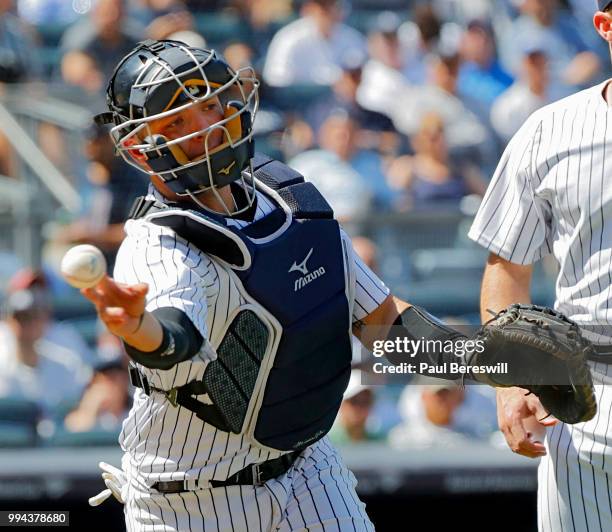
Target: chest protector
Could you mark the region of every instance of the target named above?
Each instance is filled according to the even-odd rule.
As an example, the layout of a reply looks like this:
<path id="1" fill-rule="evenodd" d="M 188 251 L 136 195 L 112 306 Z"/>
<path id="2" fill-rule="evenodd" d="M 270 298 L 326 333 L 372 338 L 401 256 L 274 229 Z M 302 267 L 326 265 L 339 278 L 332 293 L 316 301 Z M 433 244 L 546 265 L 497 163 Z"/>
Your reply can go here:
<path id="1" fill-rule="evenodd" d="M 227 316 L 223 338 L 211 339 L 218 358 L 208 364 L 202 380 L 189 383 L 175 391 L 176 403 L 193 411 L 203 420 L 225 431 L 244 434 L 254 443 L 263 448 L 283 451 L 301 449 L 323 437 L 330 429 L 335 418 L 350 376 L 351 352 L 351 316 L 345 265 L 351 259 L 329 205 L 312 184 L 286 165 L 263 156 L 257 156 L 252 160 L 258 189 L 275 203 L 277 209 L 243 229 L 227 224 L 224 217 L 178 208 L 139 198 L 132 211 L 132 218 L 144 217 L 148 222 L 169 227 L 190 243 L 226 266 L 247 302 Z M 194 397 L 207 393 L 213 405 L 205 404 Z"/>

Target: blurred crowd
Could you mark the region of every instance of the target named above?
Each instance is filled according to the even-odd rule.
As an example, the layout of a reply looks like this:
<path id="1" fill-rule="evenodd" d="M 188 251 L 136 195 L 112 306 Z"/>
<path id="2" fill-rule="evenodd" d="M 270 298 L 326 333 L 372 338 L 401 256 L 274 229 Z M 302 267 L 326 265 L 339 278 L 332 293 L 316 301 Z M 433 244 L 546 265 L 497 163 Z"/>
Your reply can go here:
<path id="1" fill-rule="evenodd" d="M 321 189 L 341 221 L 349 225 L 376 213 L 407 213 L 444 205 L 458 209 L 466 196 L 481 196 L 507 142 L 533 110 L 609 77 L 609 51 L 592 30 L 592 4 L 578 0 L 296 0 L 0 0 L 0 85 L 37 85 L 95 113 L 103 109 L 105 84 L 118 60 L 144 38 L 176 40 L 221 51 L 234 69 L 253 65 L 262 81 L 259 112 L 255 122 L 256 149 L 290 164 Z M 29 401 L 36 431 L 25 436 L 58 438 L 65 432 L 117 431 L 130 399 L 126 374 L 126 357 L 116 339 L 99 330 L 84 341 L 77 331 L 56 320 L 53 307 L 53 273 L 22 269 L 4 289 L 3 316 L 0 327 L 0 441 L 15 424 L 13 401 Z M 467 439 L 489 440 L 495 431 L 493 398 L 481 390 L 425 380 L 381 397 L 381 387 L 367 386 L 356 369 L 331 437 L 337 441 L 385 440 L 394 445 L 452 444 Z M 58 247 L 87 242 L 102 248 L 111 264 L 123 236 L 122 227 L 133 199 L 146 191 L 146 178 L 115 156 L 107 131 L 92 125 L 81 132 L 81 164 L 72 178 L 85 202 L 80 215 L 58 225 L 48 238 Z M 40 149 L 61 169 L 67 148 L 62 132 L 52 124 L 41 124 L 38 132 Z M 0 130 L 0 174 L 18 179 L 11 142 Z M 369 263 L 376 263 L 376 244 L 353 231 L 357 249 Z M 481 424 L 467 422 L 478 411 Z"/>

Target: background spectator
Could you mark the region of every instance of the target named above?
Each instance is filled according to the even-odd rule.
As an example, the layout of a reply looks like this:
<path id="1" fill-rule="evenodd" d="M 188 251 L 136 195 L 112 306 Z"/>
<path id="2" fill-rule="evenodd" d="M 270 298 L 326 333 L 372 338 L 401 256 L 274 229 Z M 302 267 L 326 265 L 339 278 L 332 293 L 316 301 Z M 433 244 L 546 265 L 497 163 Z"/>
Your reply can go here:
<path id="1" fill-rule="evenodd" d="M 5 304 L 6 317 L 0 324 L 0 396 L 30 400 L 37 403 L 44 415 L 51 416 L 56 408 L 65 401 L 77 400 L 91 375 L 91 353 L 77 333 L 67 326 L 54 323 L 47 282 L 42 274 L 28 271 L 20 271 L 11 281 Z"/>
<path id="2" fill-rule="evenodd" d="M 520 76 L 514 84 L 497 98 L 491 109 L 491 123 L 497 134 L 504 142 L 508 142 L 513 135 L 533 112 L 550 102 L 549 69 L 548 59 L 541 46 L 535 45 L 524 48 Z"/>
<path id="3" fill-rule="evenodd" d="M 512 72 L 518 72 L 521 58 L 520 47 L 516 47 L 516 37 L 520 35 L 522 40 L 536 40 L 541 43 L 550 63 L 552 96 L 555 100 L 583 87 L 598 75 L 600 62 L 596 54 L 590 50 L 581 35 L 578 23 L 570 11 L 561 7 L 558 0 L 520 0 L 519 5 L 521 14 L 513 23 L 509 32 L 500 35 L 500 46 L 503 51 L 506 65 Z"/>
<path id="4" fill-rule="evenodd" d="M 457 84 L 460 61 L 459 56 L 455 53 L 448 55 L 439 55 L 432 58 L 429 67 L 429 84 L 422 86 L 407 86 L 390 101 L 390 116 L 399 131 L 410 136 L 419 129 L 424 115 L 437 112 L 443 121 L 449 149 L 455 157 L 469 157 L 483 165 L 489 159 L 493 159 L 490 152 L 497 153 L 485 125 L 468 107 L 457 92 Z"/>
<path id="5" fill-rule="evenodd" d="M 357 96 L 361 86 L 365 58 L 359 51 L 352 55 L 347 54 L 341 65 L 341 73 L 338 79 L 333 83 L 331 94 L 316 101 L 304 113 L 305 119 L 314 131 L 318 131 L 326 118 L 334 111 L 338 109 L 343 109 L 353 117 L 361 131 L 368 131 L 372 133 L 370 142 L 374 147 L 385 143 L 380 132 L 395 132 L 393 124 L 389 118 L 383 114 L 365 108 L 358 100 Z"/>
<path id="6" fill-rule="evenodd" d="M 397 206 L 403 209 L 422 202 L 429 203 L 439 201 L 457 201 L 467 194 L 471 193 L 484 194 L 485 182 L 481 179 L 478 168 L 465 161 L 458 162 L 451 159 L 446 141 L 444 124 L 440 116 L 433 113 L 423 116 L 420 128 L 411 138 L 411 144 L 415 155 L 400 156 L 389 167 L 389 182 L 400 193 L 395 199 Z"/>
<path id="7" fill-rule="evenodd" d="M 370 211 L 376 194 L 377 183 L 385 187 L 384 174 L 364 176 L 352 165 L 353 161 L 376 166 L 379 160 L 378 156 L 372 152 L 365 153 L 363 161 L 358 161 L 359 152 L 356 148 L 356 124 L 346 112 L 338 111 L 328 117 L 322 125 L 318 136 L 320 149 L 303 152 L 288 163 L 304 175 L 306 179 L 313 182 L 322 192 L 332 207 L 337 218 L 343 221 L 350 221 Z"/>
<path id="8" fill-rule="evenodd" d="M 269 47 L 263 72 L 264 80 L 272 86 L 285 86 L 302 83 L 312 83 L 324 85 L 330 85 L 340 77 L 340 66 L 346 53 L 365 49 L 364 39 L 356 30 L 342 23 L 343 14 L 340 2 L 336 0 L 306 0 L 302 6 L 300 18 L 284 27 L 275 35 Z"/>
<path id="9" fill-rule="evenodd" d="M 42 73 L 33 33 L 23 20 L 15 16 L 12 12 L 14 5 L 13 0 L 0 0 L 0 82 L 7 83 L 22 82 L 39 78 Z"/>
<path id="10" fill-rule="evenodd" d="M 94 6 L 86 17 L 80 19 L 67 29 L 62 38 L 61 46 L 64 51 L 78 51 L 92 57 L 105 81 L 109 78 L 118 60 L 124 55 L 128 53 L 143 36 L 141 25 L 126 16 L 125 0 L 96 0 Z M 64 57 L 64 61 L 70 60 L 70 55 Z"/>
<path id="11" fill-rule="evenodd" d="M 362 384 L 361 370 L 352 370 L 348 386 L 344 394 L 342 403 L 336 420 L 329 434 L 331 441 L 337 444 L 355 443 L 380 440 L 384 438 L 383 434 L 369 426 L 368 420 L 375 401 L 374 387 Z"/>
<path id="12" fill-rule="evenodd" d="M 54 24 L 58 24 L 62 25 L 72 23 L 79 17 L 79 13 L 74 8 L 73 2 L 69 2 L 65 0 L 17 0 L 17 12 L 19 17 L 33 25 Z"/>
<path id="13" fill-rule="evenodd" d="M 93 376 L 87 385 L 79 402 L 75 409 L 68 413 L 64 422 L 66 429 L 72 432 L 80 432 L 92 430 L 118 431 L 121 427 L 121 423 L 126 416 L 130 405 L 128 372 L 120 359 L 99 364 L 94 370 Z"/>
<path id="14" fill-rule="evenodd" d="M 424 84 L 427 79 L 427 65 L 430 55 L 438 53 L 443 24 L 435 8 L 429 3 L 418 3 L 415 7 L 410 20 L 404 23 L 398 30 L 400 40 L 406 57 L 403 64 L 403 73 L 410 82 L 416 84 Z"/>
<path id="15" fill-rule="evenodd" d="M 460 45 L 460 56 L 462 60 L 460 67 L 457 89 L 462 98 L 469 98 L 476 103 L 473 109 L 482 121 L 487 123 L 489 119 L 490 108 L 496 98 L 513 83 L 513 79 L 501 66 L 498 61 L 493 31 L 492 27 L 484 21 L 474 20 L 469 23 L 462 37 Z"/>
<path id="16" fill-rule="evenodd" d="M 368 52 L 369 58 L 363 69 L 362 77 L 357 96 L 358 101 L 365 109 L 390 115 L 392 114 L 390 107 L 394 98 L 409 82 L 403 70 L 407 60 L 407 52 L 400 41 L 398 34 L 400 19 L 392 13 L 384 12 L 377 16 L 368 36 Z"/>
<path id="17" fill-rule="evenodd" d="M 472 441 L 488 441 L 496 432 L 495 409 L 494 395 L 489 394 L 476 385 L 463 388 L 456 383 L 430 377 L 418 376 L 403 391 L 399 401 L 399 410 L 403 419 L 402 423 L 393 428 L 389 435 L 389 443 L 395 447 L 453 447 L 460 448 Z"/>
<path id="18" fill-rule="evenodd" d="M 87 210 L 85 216 L 59 229 L 55 237 L 56 243 L 67 244 L 90 243 L 100 248 L 105 255 L 110 272 L 112 271 L 115 255 L 124 236 L 123 226 L 135 197 L 146 194 L 147 182 L 143 174 L 128 164 L 120 157 L 115 156 L 113 144 L 105 127 L 92 125 L 87 132 L 87 141 L 85 145 L 85 153 L 89 162 L 86 171 L 87 178 L 91 186 Z"/>

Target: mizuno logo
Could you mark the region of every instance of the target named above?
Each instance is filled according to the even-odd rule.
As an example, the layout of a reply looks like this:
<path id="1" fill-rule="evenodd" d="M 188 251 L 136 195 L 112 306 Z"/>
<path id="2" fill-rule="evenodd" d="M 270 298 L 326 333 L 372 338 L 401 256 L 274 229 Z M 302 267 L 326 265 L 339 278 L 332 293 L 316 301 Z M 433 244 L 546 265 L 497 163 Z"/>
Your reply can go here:
<path id="1" fill-rule="evenodd" d="M 236 164 L 236 161 L 234 161 L 226 167 L 219 170 L 218 173 L 219 174 L 229 175 L 229 173 L 234 165 Z"/>
<path id="2" fill-rule="evenodd" d="M 303 275 L 294 281 L 294 291 L 296 292 L 314 280 L 324 275 L 326 272 L 325 268 L 322 266 L 310 273 L 307 266 L 307 262 L 311 256 L 314 248 L 311 248 L 304 260 L 298 265 L 295 261 L 288 271 L 289 273 L 295 271 L 299 272 Z"/>
<path id="3" fill-rule="evenodd" d="M 289 273 L 294 271 L 298 271 L 302 273 L 303 275 L 307 275 L 308 273 L 308 269 L 306 264 L 313 252 L 313 248 L 311 248 L 304 260 L 298 265 L 295 261 L 288 271 Z"/>

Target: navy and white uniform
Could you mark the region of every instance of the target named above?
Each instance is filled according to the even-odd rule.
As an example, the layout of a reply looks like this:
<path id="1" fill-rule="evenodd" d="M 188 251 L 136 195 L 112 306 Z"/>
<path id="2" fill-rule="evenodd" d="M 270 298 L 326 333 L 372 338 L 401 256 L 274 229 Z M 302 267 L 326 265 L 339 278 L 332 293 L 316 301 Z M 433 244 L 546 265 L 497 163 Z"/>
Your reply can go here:
<path id="1" fill-rule="evenodd" d="M 555 308 L 577 322 L 595 344 L 612 345 L 612 167 L 609 163 L 612 140 L 612 111 L 603 98 L 606 82 L 568 97 L 536 111 L 526 122 L 508 144 L 468 236 L 490 251 L 511 262 L 528 265 L 551 253 L 558 264 Z M 591 364 L 598 405 L 597 415 L 591 421 L 574 425 L 558 424 L 547 429 L 546 441 L 547 455 L 540 462 L 538 502 L 540 532 L 604 532 L 612 529 L 612 356 L 602 356 Z"/>
<path id="2" fill-rule="evenodd" d="M 149 396 L 137 388 L 133 406 L 123 426 L 119 441 L 124 452 L 122 465 L 128 480 L 125 509 L 129 531 L 211 530 L 228 531 L 287 530 L 374 530 L 355 492 L 356 480 L 325 437 L 308 446 L 285 474 L 260 486 L 241 485 L 211 488 L 206 486 L 208 480 L 223 480 L 250 465 L 276 458 L 285 452 L 252 443 L 247 435 L 223 431 L 201 420 L 189 409 L 172 406 L 163 394 L 153 392 Z M 154 388 L 168 390 L 202 378 L 207 367 L 216 357 L 214 346 L 224 334 L 235 310 L 245 304 L 245 294 L 227 264 L 204 252 L 168 228 L 140 218 L 126 222 L 126 237 L 118 253 L 114 276 L 119 283 L 148 283 L 147 311 L 170 306 L 185 313 L 205 340 L 199 354 L 166 370 L 140 368 Z M 341 242 L 350 255 L 342 262 L 352 322 L 362 319 L 376 309 L 389 294 L 389 290 L 353 252 L 349 237 L 341 230 Z M 277 207 L 277 200 L 260 189 L 257 193 L 257 209 L 252 222 L 228 217 L 227 224 L 243 228 L 261 219 Z M 198 488 L 182 493 L 160 494 L 150 487 L 157 481 L 186 480 Z M 284 264 L 278 264 L 278 276 L 299 268 L 306 257 L 287 257 Z M 161 195 L 151 186 L 147 198 L 163 202 Z M 315 266 L 317 250 L 315 246 L 310 261 Z"/>

